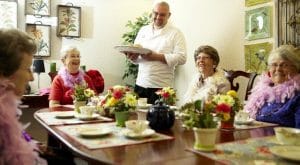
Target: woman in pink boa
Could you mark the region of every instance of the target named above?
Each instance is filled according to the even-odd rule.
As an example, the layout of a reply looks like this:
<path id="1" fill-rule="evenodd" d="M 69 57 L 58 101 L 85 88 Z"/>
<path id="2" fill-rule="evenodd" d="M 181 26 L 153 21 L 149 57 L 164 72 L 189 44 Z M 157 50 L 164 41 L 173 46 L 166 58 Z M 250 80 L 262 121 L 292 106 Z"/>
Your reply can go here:
<path id="1" fill-rule="evenodd" d="M 47 164 L 47 162 L 39 157 L 37 152 L 34 151 L 38 149 L 37 148 L 34 143 L 29 142 L 30 140 L 23 131 L 22 126 L 18 121 L 18 116 L 21 114 L 18 108 L 20 98 L 23 94 L 25 90 L 25 87 L 28 82 L 33 80 L 33 76 L 31 70 L 33 55 L 36 51 L 36 46 L 33 39 L 23 32 L 13 29 L 8 30 L 0 29 L 0 129 L 0 165 L 24 165 L 43 164 Z"/>
<path id="2" fill-rule="evenodd" d="M 253 90 L 245 107 L 245 110 L 250 113 L 251 117 L 252 117 L 259 121 L 263 121 L 267 122 L 276 123 L 283 126 L 291 127 L 300 128 L 300 50 L 290 45 L 283 45 L 278 48 L 271 53 L 268 59 L 269 68 L 269 72 L 267 74 L 263 74 Z"/>

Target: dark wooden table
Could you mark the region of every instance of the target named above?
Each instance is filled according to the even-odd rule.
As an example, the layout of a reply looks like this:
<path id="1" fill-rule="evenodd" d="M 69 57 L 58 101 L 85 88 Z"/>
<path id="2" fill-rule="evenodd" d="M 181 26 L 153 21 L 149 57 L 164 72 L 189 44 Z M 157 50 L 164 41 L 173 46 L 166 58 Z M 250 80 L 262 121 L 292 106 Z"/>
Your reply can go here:
<path id="1" fill-rule="evenodd" d="M 181 164 L 179 165 L 203 164 L 207 165 L 212 164 L 219 164 L 219 163 L 206 157 L 202 156 L 186 151 L 187 148 L 193 147 L 194 139 L 193 131 L 182 128 L 180 121 L 176 121 L 172 129 L 168 131 L 160 132 L 174 137 L 176 138 L 173 140 L 169 140 L 154 142 L 116 147 L 90 150 L 80 144 L 61 131 L 57 129 L 57 126 L 50 126 L 46 124 L 35 115 L 34 114 L 35 119 L 41 124 L 55 137 L 64 144 L 76 155 L 86 160 L 91 164 L 165 164 Z M 273 127 L 263 127 L 265 128 L 260 128 L 248 130 L 225 131 L 221 130 L 218 132 L 217 143 L 227 142 L 245 139 L 253 137 L 260 137 L 274 135 Z M 35 113 L 38 113 L 43 111 L 56 110 L 54 109 L 41 109 Z M 60 110 L 70 110 L 67 108 L 60 108 Z"/>

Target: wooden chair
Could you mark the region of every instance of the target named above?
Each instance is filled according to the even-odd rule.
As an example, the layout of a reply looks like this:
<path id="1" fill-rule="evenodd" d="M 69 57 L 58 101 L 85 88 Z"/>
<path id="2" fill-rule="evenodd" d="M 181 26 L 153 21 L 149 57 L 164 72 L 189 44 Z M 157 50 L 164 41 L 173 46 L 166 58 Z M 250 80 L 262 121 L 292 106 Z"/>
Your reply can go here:
<path id="1" fill-rule="evenodd" d="M 234 83 L 234 79 L 241 76 L 249 79 L 247 84 L 245 96 L 245 100 L 247 100 L 249 95 L 251 94 L 251 90 L 253 86 L 255 78 L 256 78 L 258 74 L 254 72 L 251 72 L 251 73 L 238 70 L 234 71 L 235 70 L 223 70 L 225 71 L 225 75 L 229 81 L 231 86 L 231 90 L 233 90 L 238 91 L 240 86 L 241 85 L 237 82 Z"/>

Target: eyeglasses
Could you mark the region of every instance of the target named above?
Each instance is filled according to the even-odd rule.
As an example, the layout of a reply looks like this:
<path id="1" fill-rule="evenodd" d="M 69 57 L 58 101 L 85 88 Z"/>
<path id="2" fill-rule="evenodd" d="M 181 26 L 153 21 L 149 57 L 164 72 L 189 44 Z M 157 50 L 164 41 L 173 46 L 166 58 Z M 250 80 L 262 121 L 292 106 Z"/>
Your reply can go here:
<path id="1" fill-rule="evenodd" d="M 269 65 L 269 68 L 272 69 L 276 69 L 278 67 L 285 69 L 286 69 L 295 65 L 284 63 L 276 64 L 278 63 L 273 63 Z"/>
<path id="2" fill-rule="evenodd" d="M 207 60 L 212 58 L 209 56 L 198 56 L 197 55 L 196 60 L 202 60 L 200 59 Z"/>

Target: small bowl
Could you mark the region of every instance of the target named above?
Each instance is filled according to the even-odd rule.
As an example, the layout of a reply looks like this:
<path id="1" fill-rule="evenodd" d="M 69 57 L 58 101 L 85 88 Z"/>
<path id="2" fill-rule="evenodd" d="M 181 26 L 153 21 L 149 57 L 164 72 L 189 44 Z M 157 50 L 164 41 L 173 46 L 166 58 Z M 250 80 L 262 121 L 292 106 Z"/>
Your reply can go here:
<path id="1" fill-rule="evenodd" d="M 125 124 L 126 128 L 127 128 L 138 134 L 141 133 L 148 128 L 149 122 L 150 121 L 144 120 L 128 120 L 130 121 L 126 121 Z"/>
<path id="2" fill-rule="evenodd" d="M 300 145 L 300 129 L 284 127 L 275 127 L 274 129 L 277 140 L 282 144 L 287 145 Z"/>

